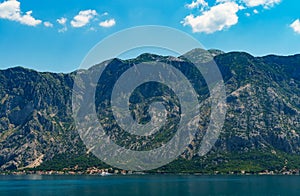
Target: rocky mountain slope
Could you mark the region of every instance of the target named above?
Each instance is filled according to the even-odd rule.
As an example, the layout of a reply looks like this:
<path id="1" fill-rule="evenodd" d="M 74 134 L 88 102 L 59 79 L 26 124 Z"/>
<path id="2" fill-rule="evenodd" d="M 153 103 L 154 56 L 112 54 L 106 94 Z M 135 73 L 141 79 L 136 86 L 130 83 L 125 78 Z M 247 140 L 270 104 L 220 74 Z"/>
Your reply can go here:
<path id="1" fill-rule="evenodd" d="M 220 51 L 212 50 L 211 52 L 223 76 L 226 88 L 228 108 L 224 125 L 220 136 L 210 153 L 203 157 L 199 157 L 198 152 L 201 137 L 195 139 L 179 159 L 159 169 L 167 171 L 186 171 L 221 170 L 225 167 L 229 170 L 247 170 L 280 169 L 284 167 L 300 168 L 300 55 L 288 56 L 276 56 L 254 57 L 246 53 L 238 52 L 224 53 Z M 103 164 L 92 155 L 88 153 L 76 130 L 72 116 L 72 95 L 73 81 L 76 73 L 64 74 L 38 72 L 20 67 L 0 71 L 0 167 L 3 171 L 7 169 L 40 168 L 51 168 L 69 167 L 80 164 L 84 167 L 90 165 Z M 111 74 L 119 67 L 129 67 L 141 61 L 153 60 L 161 62 L 168 62 L 187 74 L 194 74 L 188 69 L 193 65 L 183 58 L 165 57 L 155 55 L 145 54 L 133 59 L 125 61 L 116 59 L 110 62 Z M 144 148 L 136 142 L 135 144 L 132 140 L 122 140 L 123 135 L 115 135 L 111 133 L 113 138 L 122 145 L 132 148 Z M 199 85 L 199 91 L 203 95 L 201 99 L 205 100 L 209 96 L 203 80 L 200 76 L 199 81 L 193 81 Z M 172 134 L 172 130 L 169 130 L 169 134 L 158 134 L 160 139 L 156 143 L 167 141 Z M 195 57 L 201 58 L 202 52 L 198 48 L 189 53 Z M 98 86 L 100 95 L 105 95 L 105 89 L 110 86 Z M 97 66 L 87 71 L 79 71 L 88 73 L 92 72 Z M 136 96 L 136 99 L 143 94 L 141 90 Z M 140 119 L 147 121 L 147 115 Z M 106 111 L 99 107 L 98 112 Z M 107 74 L 106 79 L 113 76 Z M 176 100 L 171 96 L 171 100 Z"/>

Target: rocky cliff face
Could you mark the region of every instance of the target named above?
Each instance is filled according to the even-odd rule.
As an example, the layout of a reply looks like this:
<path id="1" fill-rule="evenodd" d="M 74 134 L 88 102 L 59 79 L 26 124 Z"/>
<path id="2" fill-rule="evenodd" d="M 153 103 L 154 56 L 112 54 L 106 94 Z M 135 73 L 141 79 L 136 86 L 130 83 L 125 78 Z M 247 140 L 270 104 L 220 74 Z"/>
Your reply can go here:
<path id="1" fill-rule="evenodd" d="M 247 151 L 251 149 L 259 149 L 280 150 L 289 153 L 295 153 L 299 154 L 299 140 L 300 104 L 299 74 L 300 56 L 281 57 L 271 56 L 256 58 L 244 53 L 232 53 L 221 55 L 216 58 L 217 63 L 230 68 L 231 77 L 226 81 L 227 93 L 227 103 L 229 107 L 222 136 L 218 142 L 217 147 L 228 151 Z"/>
<path id="2" fill-rule="evenodd" d="M 1 99 L 0 114 L 0 165 L 2 169 L 13 169 L 27 166 L 32 167 L 37 165 L 44 160 L 51 159 L 55 154 L 67 151 L 74 150 L 79 138 L 74 131 L 71 114 L 71 91 L 73 83 L 70 75 L 57 74 L 51 73 L 39 73 L 35 71 L 26 69 L 19 67 L 5 70 L 0 72 L 0 94 Z"/>
<path id="3" fill-rule="evenodd" d="M 256 152 L 269 153 L 274 155 L 298 156 L 300 150 L 300 55 L 284 57 L 276 56 L 254 57 L 246 53 L 235 52 L 231 53 L 224 53 L 213 50 L 212 53 L 225 81 L 228 107 L 225 123 L 221 134 L 210 154 L 203 158 L 217 164 L 228 163 L 232 154 L 242 154 Z M 58 154 L 70 153 L 75 156 L 85 154 L 86 150 L 74 126 L 72 115 L 72 95 L 73 81 L 75 73 L 68 74 L 42 73 L 19 67 L 0 71 L 0 169 L 12 169 L 37 166 L 44 162 L 49 162 Z M 135 59 L 126 61 L 114 60 L 111 72 L 119 66 L 133 65 L 134 63 L 149 59 L 159 61 L 166 61 L 174 65 L 187 69 L 190 63 L 181 58 L 162 57 L 154 55 L 143 55 Z M 196 139 L 187 149 L 183 157 L 191 162 L 197 159 L 197 151 L 200 141 Z M 119 139 L 122 144 L 137 147 L 136 143 L 123 141 Z M 201 57 L 201 51 L 195 50 L 190 54 Z M 87 73 L 97 68 L 96 66 L 87 71 L 82 71 Z M 198 88 L 205 95 L 205 89 Z M 201 86 L 203 82 L 199 78 Z"/>

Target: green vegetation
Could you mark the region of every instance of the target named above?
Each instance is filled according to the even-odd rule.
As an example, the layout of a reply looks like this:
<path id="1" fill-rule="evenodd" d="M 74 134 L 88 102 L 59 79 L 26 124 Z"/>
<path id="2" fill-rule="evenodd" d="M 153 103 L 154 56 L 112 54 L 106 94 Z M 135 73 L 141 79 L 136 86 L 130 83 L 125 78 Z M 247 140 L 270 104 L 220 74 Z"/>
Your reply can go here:
<path id="1" fill-rule="evenodd" d="M 225 153 L 221 154 L 215 153 L 211 153 L 204 157 L 195 157 L 190 160 L 180 158 L 160 168 L 147 172 L 150 173 L 191 173 L 214 174 L 238 174 L 244 171 L 245 173 L 254 174 L 268 170 L 269 171 L 274 171 L 274 173 L 279 173 L 290 170 L 296 170 L 300 168 L 300 157 L 296 155 L 289 155 L 283 152 L 271 153 L 257 151 L 253 151 L 248 153 Z M 91 154 L 84 154 L 80 155 L 70 154 L 59 154 L 52 159 L 43 163 L 40 167 L 28 170 L 39 171 L 48 171 L 52 170 L 59 171 L 67 170 L 80 171 L 84 171 L 88 168 L 94 167 L 101 168 L 110 168 L 112 167 L 104 163 Z"/>

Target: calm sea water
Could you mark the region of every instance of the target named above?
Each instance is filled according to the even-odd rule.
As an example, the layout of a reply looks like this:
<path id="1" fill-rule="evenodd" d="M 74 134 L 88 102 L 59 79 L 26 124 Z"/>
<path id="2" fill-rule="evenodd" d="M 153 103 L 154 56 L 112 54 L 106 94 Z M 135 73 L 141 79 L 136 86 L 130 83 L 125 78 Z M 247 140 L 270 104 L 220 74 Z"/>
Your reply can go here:
<path id="1" fill-rule="evenodd" d="M 99 176 L 46 176 L 31 175 L 27 176 L 0 176 L 0 195 L 3 196 L 57 196 L 70 196 L 121 195 L 129 196 L 136 195 L 144 196 L 151 195 L 161 195 L 170 196 L 179 195 L 183 196 L 188 195 L 296 195 L 300 196 L 300 176 L 175 176 L 167 175 L 123 176 L 107 176 L 103 177 Z"/>

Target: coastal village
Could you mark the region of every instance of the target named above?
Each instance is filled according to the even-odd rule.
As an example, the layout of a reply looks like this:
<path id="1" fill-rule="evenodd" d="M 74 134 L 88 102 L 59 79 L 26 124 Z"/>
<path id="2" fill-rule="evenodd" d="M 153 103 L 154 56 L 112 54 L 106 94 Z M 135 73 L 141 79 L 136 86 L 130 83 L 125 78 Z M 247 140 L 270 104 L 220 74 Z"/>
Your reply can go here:
<path id="1" fill-rule="evenodd" d="M 0 172 L 0 175 L 97 175 L 101 176 L 120 175 L 141 175 L 150 174 L 150 173 L 121 170 L 110 168 L 105 168 L 90 167 L 85 170 L 80 170 L 77 165 L 73 168 L 65 168 L 61 171 L 50 170 L 50 171 L 29 170 L 7 171 Z M 299 175 L 300 171 L 300 169 L 286 169 L 286 166 L 279 171 L 277 170 L 274 171 L 270 170 L 266 170 L 259 172 L 251 172 L 243 170 L 239 171 L 233 171 L 225 172 L 215 171 L 212 173 L 179 173 L 179 175 L 205 175 L 209 174 L 220 175 Z M 158 171 L 153 174 L 172 174 L 170 173 L 160 172 Z"/>
<path id="2" fill-rule="evenodd" d="M 115 175 L 120 175 L 133 174 L 133 171 L 119 170 L 111 168 L 102 169 L 95 167 L 90 167 L 85 170 L 82 170 L 78 168 L 78 166 L 73 167 L 75 168 L 64 168 L 64 169 L 60 171 L 52 170 L 47 171 L 33 170 L 27 170 L 9 171 L 1 172 L 2 175 L 28 175 L 32 174 L 41 175 L 98 175 L 102 176 Z"/>

